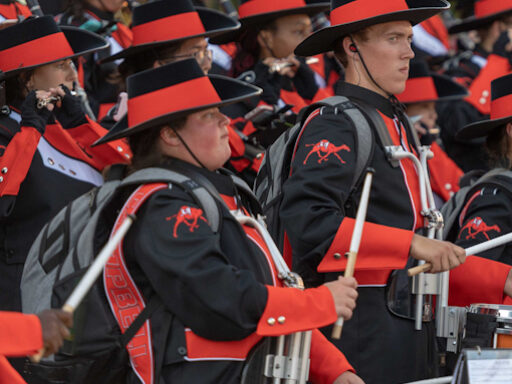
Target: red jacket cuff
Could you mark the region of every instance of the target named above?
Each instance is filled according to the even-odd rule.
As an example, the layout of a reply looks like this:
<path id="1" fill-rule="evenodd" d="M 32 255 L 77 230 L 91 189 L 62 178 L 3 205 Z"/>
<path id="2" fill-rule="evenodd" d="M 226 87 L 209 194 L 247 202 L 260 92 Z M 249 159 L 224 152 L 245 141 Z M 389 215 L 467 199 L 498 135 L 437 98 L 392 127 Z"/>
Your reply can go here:
<path id="1" fill-rule="evenodd" d="M 256 333 L 262 336 L 275 336 L 323 327 L 333 323 L 337 320 L 337 316 L 333 298 L 328 288 L 324 286 L 302 290 L 290 288 L 267 286 L 268 294 L 267 304 L 258 324 Z"/>
<path id="2" fill-rule="evenodd" d="M 449 292 L 449 305 L 463 307 L 475 303 L 481 303 L 502 304 L 504 300 L 504 287 L 509 273 L 512 267 L 502 263 L 476 256 L 469 256 L 464 264 L 450 271 Z"/>
<path id="3" fill-rule="evenodd" d="M 315 384 L 331 384 L 342 374 L 347 371 L 356 372 L 349 363 L 346 358 L 340 350 L 325 338 L 326 337 L 317 330 L 314 330 L 312 334 L 312 338 L 310 358 L 310 380 Z"/>
<path id="4" fill-rule="evenodd" d="M 12 312 L 0 312 L 0 355 L 9 356 L 23 356 L 36 353 L 43 347 L 42 330 L 39 318 L 35 315 Z"/>
<path id="5" fill-rule="evenodd" d="M 411 243 L 414 233 L 410 231 L 367 222 L 365 222 L 363 228 L 363 232 L 357 260 L 355 267 L 355 271 L 370 270 L 388 270 L 401 269 L 405 268 L 409 253 Z M 348 260 L 344 255 L 349 251 L 350 243 L 355 222 L 353 218 L 344 218 L 330 247 L 319 266 L 318 271 L 323 273 L 327 272 L 344 271 Z"/>

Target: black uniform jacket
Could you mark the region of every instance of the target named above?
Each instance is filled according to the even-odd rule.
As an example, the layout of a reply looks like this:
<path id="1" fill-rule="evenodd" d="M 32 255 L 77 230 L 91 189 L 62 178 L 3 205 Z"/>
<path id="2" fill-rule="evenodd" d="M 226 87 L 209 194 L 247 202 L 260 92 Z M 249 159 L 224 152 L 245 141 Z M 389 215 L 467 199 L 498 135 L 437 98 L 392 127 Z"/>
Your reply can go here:
<path id="1" fill-rule="evenodd" d="M 251 348 L 263 337 L 323 326 L 336 318 L 332 297 L 326 286 L 304 291 L 281 287 L 276 270 L 266 247 L 258 233 L 247 227 L 241 227 L 224 205 L 219 205 L 222 217 L 218 234 L 212 232 L 198 204 L 181 188 L 173 186 L 154 193 L 137 212 L 138 219 L 124 241 L 123 246 L 129 271 L 146 301 L 157 294 L 163 302 L 163 308 L 151 317 L 151 327 L 157 372 L 161 369 L 161 376 L 164 383 L 239 383 L 243 364 Z M 311 380 L 316 383 L 332 383 L 341 373 L 351 368 L 342 354 L 318 332 L 314 330 L 311 363 Z M 199 172 L 215 186 L 231 210 L 242 204 L 229 177 L 180 163 Z M 285 321 L 271 325 L 267 319 L 284 316 Z M 195 213 L 185 220 L 180 218 L 184 212 Z M 132 382 L 138 382 L 133 374 Z"/>
<path id="2" fill-rule="evenodd" d="M 334 108 L 324 107 L 311 115 L 297 145 L 290 176 L 283 185 L 284 197 L 280 215 L 293 252 L 293 266 L 311 284 L 317 285 L 323 281 L 317 270 L 322 259 L 332 262 L 334 253 L 345 253 L 351 238 L 355 208 L 359 199 L 360 191 L 351 197 L 349 189 L 354 176 L 357 147 L 354 124 L 343 114 L 337 114 Z M 418 180 L 411 160 L 402 160 L 400 166 L 395 168 L 387 161 L 383 147 L 375 143 L 373 157 L 369 165 L 375 169 L 367 216 L 356 271 L 360 284 L 385 285 L 391 269 L 402 269 L 407 261 L 413 231 L 423 224 L 420 215 Z M 395 144 L 400 145 L 400 137 L 404 148 L 412 150 L 406 133 L 394 114 L 392 104 L 385 98 L 371 91 L 346 83 L 340 83 L 336 93 L 365 102 L 378 109 L 384 119 Z M 346 261 L 339 261 L 322 272 L 345 269 Z"/>
<path id="3" fill-rule="evenodd" d="M 21 311 L 19 286 L 24 263 L 29 249 L 42 227 L 63 207 L 77 197 L 103 182 L 101 171 L 108 163 L 128 161 L 131 155 L 128 146 L 119 141 L 90 149 L 91 144 L 100 137 L 107 132 L 92 120 L 73 129 L 65 129 L 56 121 L 47 125 L 44 137 L 33 127 L 20 126 L 21 116 L 12 108 L 11 115 L 0 117 L 0 309 Z"/>
<path id="4" fill-rule="evenodd" d="M 467 248 L 508 233 L 512 231 L 512 194 L 501 187 L 485 186 L 474 192 L 461 212 L 458 223 L 459 229 L 455 242 L 463 248 Z M 512 247 L 508 244 L 480 253 L 479 256 L 512 265 Z M 507 183 L 512 187 L 512 181 L 508 178 L 501 183 Z"/>

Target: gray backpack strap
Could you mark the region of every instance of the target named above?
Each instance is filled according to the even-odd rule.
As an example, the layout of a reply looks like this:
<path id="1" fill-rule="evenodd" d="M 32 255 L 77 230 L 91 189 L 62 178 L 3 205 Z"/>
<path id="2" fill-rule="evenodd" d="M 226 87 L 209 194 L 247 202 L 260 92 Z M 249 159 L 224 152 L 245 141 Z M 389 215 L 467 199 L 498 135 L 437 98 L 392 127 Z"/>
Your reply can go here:
<path id="1" fill-rule="evenodd" d="M 159 168 L 146 168 L 133 173 L 122 181 L 120 186 L 137 185 L 159 182 L 166 182 L 179 185 L 184 188 L 187 192 L 191 193 L 199 203 L 204 212 L 211 229 L 214 233 L 218 232 L 220 225 L 220 215 L 219 208 L 214 198 L 204 186 L 200 185 L 186 175 L 170 170 Z"/>
<path id="2" fill-rule="evenodd" d="M 387 127 L 384 121 L 376 109 L 372 107 L 367 106 L 364 102 L 358 100 L 354 102 L 363 112 L 369 118 L 373 125 L 378 136 L 380 141 L 384 148 L 395 146 L 392 140 Z M 393 159 L 388 155 L 386 150 L 387 158 L 391 165 L 395 168 L 399 166 L 399 161 Z"/>

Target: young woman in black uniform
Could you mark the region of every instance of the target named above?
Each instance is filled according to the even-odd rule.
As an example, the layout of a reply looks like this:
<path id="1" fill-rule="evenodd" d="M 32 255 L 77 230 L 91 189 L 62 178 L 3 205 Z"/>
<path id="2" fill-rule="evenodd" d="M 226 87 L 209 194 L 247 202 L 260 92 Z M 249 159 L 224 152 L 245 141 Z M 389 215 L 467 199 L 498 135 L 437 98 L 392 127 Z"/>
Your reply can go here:
<path id="1" fill-rule="evenodd" d="M 139 207 L 136 213 L 138 219 L 123 241 L 123 254 L 116 255 L 126 261 L 125 273 L 133 278 L 132 288 L 141 298 L 141 310 L 145 301 L 158 296 L 165 308 L 151 317 L 148 335 L 139 346 L 154 353 L 154 359 L 137 360 L 135 376 L 151 375 L 153 367 L 165 383 L 239 383 L 244 363 L 251 349 L 263 338 L 315 328 L 334 321 L 338 315 L 349 317 L 355 304 L 356 284 L 353 279 L 342 279 L 314 289 L 299 290 L 283 287 L 276 271 L 276 266 L 261 235 L 249 226 L 240 224 L 230 210 L 237 210 L 244 218 L 251 214 L 251 208 L 244 203 L 246 195 L 237 190 L 231 178 L 219 170 L 230 156 L 228 137 L 228 118 L 219 112 L 219 107 L 258 95 L 260 89 L 222 76 L 206 76 L 194 59 L 188 59 L 133 75 L 128 80 L 128 118 L 120 121 L 101 142 L 128 136 L 134 156 L 130 172 L 152 167 L 177 171 L 204 185 L 205 181 L 219 194 L 220 224 L 217 233 L 212 230 L 200 205 L 178 184 L 147 185 L 135 190 Z M 362 384 L 344 357 L 314 329 L 312 338 L 310 380 L 315 383 Z M 120 285 L 118 280 L 112 285 L 106 272 L 106 297 L 115 297 L 115 287 Z M 109 300 L 115 315 L 121 310 L 115 300 Z M 112 206 L 112 218 L 106 220 L 114 222 L 118 211 Z M 126 200 L 124 195 L 116 205 L 122 207 Z M 127 203 L 121 211 L 126 212 Z"/>

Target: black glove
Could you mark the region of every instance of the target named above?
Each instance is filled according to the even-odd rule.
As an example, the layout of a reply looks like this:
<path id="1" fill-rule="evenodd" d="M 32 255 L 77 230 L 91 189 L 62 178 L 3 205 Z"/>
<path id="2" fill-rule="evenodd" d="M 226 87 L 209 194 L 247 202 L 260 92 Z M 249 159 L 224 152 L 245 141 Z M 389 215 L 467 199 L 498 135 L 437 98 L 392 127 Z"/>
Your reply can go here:
<path id="1" fill-rule="evenodd" d="M 512 66 L 512 52 L 506 50 L 506 47 L 510 42 L 508 31 L 504 31 L 495 43 L 493 47 L 493 53 L 497 55 L 508 59 Z"/>
<path id="2" fill-rule="evenodd" d="M 21 119 L 20 126 L 34 127 L 43 135 L 45 132 L 46 126 L 52 115 L 52 111 L 50 111 L 45 107 L 38 109 L 37 104 L 36 92 L 34 90 L 29 92 L 21 106 Z"/>
<path id="3" fill-rule="evenodd" d="M 273 74 L 269 73 L 269 67 L 260 60 L 254 67 L 253 69 L 256 75 L 255 85 L 263 89 L 263 93 L 261 95 L 261 99 L 271 105 L 275 105 L 279 102 L 282 86 L 281 82 L 282 80 L 280 74 Z"/>
<path id="4" fill-rule="evenodd" d="M 297 92 L 303 99 L 308 100 L 312 100 L 315 96 L 319 88 L 316 82 L 315 77 L 314 71 L 307 65 L 304 58 L 298 58 L 300 65 L 295 75 L 292 79 L 294 85 Z"/>
<path id="5" fill-rule="evenodd" d="M 61 84 L 60 86 L 65 91 L 65 95 L 61 102 L 62 103 L 60 108 L 56 108 L 54 113 L 56 118 L 61 125 L 66 129 L 73 128 L 81 125 L 87 123 L 86 115 L 82 107 L 81 99 L 77 96 L 73 96 L 70 91 L 65 85 Z"/>

